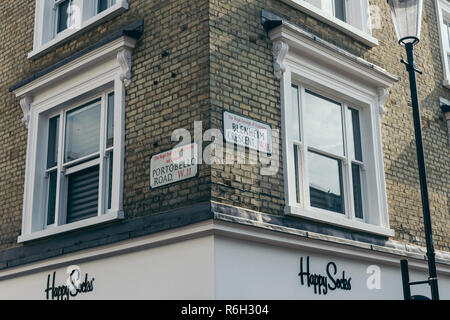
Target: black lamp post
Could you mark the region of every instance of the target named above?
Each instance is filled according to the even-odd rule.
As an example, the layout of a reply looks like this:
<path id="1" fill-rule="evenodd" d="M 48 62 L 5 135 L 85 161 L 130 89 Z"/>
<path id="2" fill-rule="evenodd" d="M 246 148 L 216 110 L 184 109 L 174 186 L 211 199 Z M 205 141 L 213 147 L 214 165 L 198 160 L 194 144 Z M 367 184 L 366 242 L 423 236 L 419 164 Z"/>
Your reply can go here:
<path id="1" fill-rule="evenodd" d="M 412 104 L 417 154 L 424 222 L 429 272 L 429 277 L 427 281 L 409 282 L 408 265 L 406 260 L 401 262 L 403 285 L 405 299 L 411 299 L 410 285 L 429 284 L 431 288 L 431 295 L 433 300 L 439 300 L 438 284 L 436 271 L 435 256 L 430 213 L 426 171 L 423 148 L 421 124 L 419 104 L 416 79 L 416 72 L 421 73 L 416 67 L 414 60 L 414 47 L 419 41 L 420 36 L 423 0 L 386 0 L 390 6 L 393 20 L 399 43 L 399 44 L 404 45 L 407 53 L 407 62 L 401 61 L 405 65 L 409 75 Z"/>

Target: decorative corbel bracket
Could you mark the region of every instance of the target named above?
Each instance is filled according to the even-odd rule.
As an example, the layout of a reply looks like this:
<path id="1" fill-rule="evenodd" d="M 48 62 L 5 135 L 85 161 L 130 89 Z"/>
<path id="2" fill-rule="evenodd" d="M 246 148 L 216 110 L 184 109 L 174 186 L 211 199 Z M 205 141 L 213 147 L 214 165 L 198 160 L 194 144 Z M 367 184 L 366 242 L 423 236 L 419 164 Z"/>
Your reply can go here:
<path id="1" fill-rule="evenodd" d="M 20 105 L 24 115 L 21 121 L 22 121 L 22 123 L 26 125 L 27 129 L 28 127 L 28 126 L 30 118 L 31 104 L 32 100 L 30 96 L 25 96 L 20 99 Z"/>
<path id="2" fill-rule="evenodd" d="M 131 78 L 132 74 L 131 75 L 132 59 L 132 54 L 131 50 L 125 49 L 123 49 L 117 52 L 117 59 L 119 64 L 121 68 L 121 73 L 120 78 L 122 82 L 123 82 L 125 87 L 128 87 L 131 82 Z"/>
<path id="3" fill-rule="evenodd" d="M 381 116 L 383 116 L 387 113 L 387 109 L 385 108 L 385 104 L 389 96 L 389 92 L 386 88 L 382 88 L 382 87 L 378 89 L 379 108 L 379 112 Z"/>
<path id="4" fill-rule="evenodd" d="M 274 72 L 276 79 L 281 79 L 283 75 L 283 74 L 286 70 L 286 68 L 284 64 L 285 59 L 288 52 L 289 48 L 288 44 L 282 41 L 275 41 L 273 45 L 274 68 Z"/>

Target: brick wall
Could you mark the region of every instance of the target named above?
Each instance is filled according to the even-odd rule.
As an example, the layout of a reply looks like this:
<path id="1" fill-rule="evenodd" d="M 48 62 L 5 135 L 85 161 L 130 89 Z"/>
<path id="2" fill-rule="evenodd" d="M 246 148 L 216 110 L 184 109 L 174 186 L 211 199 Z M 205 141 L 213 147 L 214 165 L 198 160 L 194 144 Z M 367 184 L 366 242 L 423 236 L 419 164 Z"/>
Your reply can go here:
<path id="1" fill-rule="evenodd" d="M 201 121 L 207 126 L 209 109 L 208 46 L 209 41 L 208 26 L 208 4 L 206 0 L 162 1 L 128 0 L 130 9 L 117 17 L 79 36 L 64 45 L 34 61 L 27 60 L 27 54 L 33 49 L 34 1 L 0 1 L 0 204 L 0 249 L 17 246 L 17 238 L 21 232 L 23 193 L 27 139 L 27 129 L 20 121 L 23 115 L 18 101 L 8 88 L 31 75 L 92 44 L 116 30 L 140 19 L 144 19 L 144 32 L 139 40 L 133 53 L 133 77 L 126 96 L 126 123 L 124 194 L 124 209 L 127 219 L 161 212 L 210 199 L 210 167 L 200 166 L 199 177 L 150 191 L 150 159 L 152 155 L 172 148 L 177 143 L 171 141 L 171 131 L 182 127 L 193 131 L 194 120 Z"/>
<path id="2" fill-rule="evenodd" d="M 267 10 L 350 52 L 384 68 L 389 72 L 398 76 L 400 80 L 392 89 L 386 107 L 388 111 L 382 121 L 383 148 L 386 173 L 387 193 L 391 228 L 396 230 L 396 240 L 425 246 L 418 174 L 408 78 L 405 68 L 399 61 L 404 54 L 404 49 L 398 46 L 388 6 L 384 1 L 370 1 L 372 5 L 378 5 L 382 13 L 381 29 L 374 30 L 373 34 L 379 41 L 379 46 L 371 48 L 279 1 L 249 0 L 220 1 L 215 0 L 211 2 L 211 86 L 212 124 L 218 128 L 222 127 L 222 111 L 226 110 L 253 118 L 272 125 L 273 129 L 281 129 L 279 81 L 273 76 L 272 44 L 260 23 L 261 8 Z M 436 247 L 442 250 L 449 250 L 450 236 L 449 198 L 450 194 L 450 151 L 446 142 L 446 127 L 438 101 L 438 96 L 449 97 L 450 92 L 441 85 L 443 77 L 434 1 L 425 1 L 422 40 L 416 52 L 418 66 L 424 73 L 418 80 L 422 110 L 423 132 L 428 172 L 430 199 Z M 284 197 L 282 165 L 276 176 L 259 176 L 259 168 L 246 164 L 230 166 L 215 165 L 212 172 L 212 200 L 276 215 L 283 215 Z"/>
<path id="3" fill-rule="evenodd" d="M 211 200 L 276 215 L 282 215 L 284 207 L 283 169 L 281 160 L 278 175 L 261 177 L 258 165 L 202 165 L 196 178 L 153 190 L 149 190 L 150 156 L 175 146 L 169 139 L 174 129 L 185 128 L 194 133 L 194 120 L 202 121 L 203 128 L 222 128 L 222 112 L 226 110 L 259 120 L 270 125 L 275 129 L 280 129 L 280 94 L 279 81 L 273 76 L 272 45 L 260 22 L 261 9 L 268 10 L 353 53 L 386 69 L 401 79 L 393 87 L 386 107 L 388 112 L 382 120 L 383 147 L 391 228 L 396 229 L 396 240 L 424 245 L 421 206 L 407 74 L 399 59 L 405 53 L 397 44 L 387 4 L 382 1 L 370 1 L 382 9 L 382 28 L 373 32 L 380 46 L 371 48 L 285 4 L 278 0 L 169 0 L 128 0 L 129 10 L 34 61 L 27 60 L 27 53 L 33 49 L 34 1 L 23 0 L 13 1 L 0 1 L 0 249 L 16 246 L 21 227 L 27 129 L 20 121 L 23 115 L 18 102 L 8 88 L 19 81 L 97 41 L 114 30 L 140 19 L 144 19 L 144 32 L 133 53 L 133 78 L 126 97 L 126 134 L 124 206 L 127 219 L 153 214 L 203 201 Z M 450 100 L 450 93 L 440 85 L 443 78 L 434 1 L 425 1 L 422 41 L 417 48 L 417 64 L 424 72 L 418 81 L 423 117 L 423 129 L 436 247 L 441 250 L 449 250 L 450 242 L 449 192 L 450 188 L 450 150 L 447 145 L 446 126 L 437 101 L 440 95 Z"/>

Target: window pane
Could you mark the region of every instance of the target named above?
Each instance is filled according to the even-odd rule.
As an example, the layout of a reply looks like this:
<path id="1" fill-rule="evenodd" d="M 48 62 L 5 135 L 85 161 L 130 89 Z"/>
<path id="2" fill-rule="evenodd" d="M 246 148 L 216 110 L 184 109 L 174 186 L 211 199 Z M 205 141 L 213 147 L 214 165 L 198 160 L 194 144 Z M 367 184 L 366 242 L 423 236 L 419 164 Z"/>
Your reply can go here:
<path id="1" fill-rule="evenodd" d="M 54 171 L 49 174 L 48 195 L 47 216 L 47 225 L 51 225 L 55 223 L 55 216 L 56 202 L 57 180 L 57 171 Z"/>
<path id="2" fill-rule="evenodd" d="M 344 214 L 344 200 L 342 190 L 342 165 L 341 161 L 312 152 L 308 152 L 308 165 L 309 177 L 310 199 L 311 206 Z"/>
<path id="3" fill-rule="evenodd" d="M 108 148 L 113 146 L 114 142 L 114 93 L 110 93 L 108 96 L 107 120 L 107 140 L 106 147 Z"/>
<path id="4" fill-rule="evenodd" d="M 349 108 L 347 110 L 348 136 L 348 141 L 349 157 L 353 160 L 363 161 L 362 151 L 361 138 L 361 132 L 359 115 L 359 111 L 355 109 Z"/>
<path id="5" fill-rule="evenodd" d="M 69 223 L 97 216 L 98 212 L 99 179 L 99 165 L 71 174 L 68 179 L 68 192 L 67 215 L 67 223 Z"/>
<path id="6" fill-rule="evenodd" d="M 65 0 L 58 5 L 58 18 L 57 33 L 58 33 L 66 29 L 70 26 L 71 12 L 71 0 Z"/>
<path id="7" fill-rule="evenodd" d="M 97 13 L 99 13 L 105 10 L 115 4 L 116 0 L 98 0 L 98 8 Z"/>
<path id="8" fill-rule="evenodd" d="M 47 159 L 47 169 L 57 166 L 58 152 L 59 129 L 59 116 L 57 116 L 50 119 L 49 122 L 48 148 Z"/>
<path id="9" fill-rule="evenodd" d="M 334 11 L 335 17 L 345 22 L 346 20 L 346 5 L 345 1 L 347 0 L 334 0 Z"/>
<path id="10" fill-rule="evenodd" d="M 361 188 L 362 188 L 361 181 L 361 174 L 359 165 L 355 164 L 352 164 L 352 171 L 353 191 L 354 205 L 355 213 L 355 217 L 358 218 L 362 219 L 363 217 L 362 191 Z"/>
<path id="11" fill-rule="evenodd" d="M 108 7 L 108 0 L 98 0 L 98 13 L 99 13 L 107 9 Z"/>
<path id="12" fill-rule="evenodd" d="M 299 141 L 301 140 L 300 129 L 299 105 L 299 90 L 297 86 L 296 85 L 292 85 L 292 117 L 289 121 L 290 121 L 290 127 L 289 129 L 292 136 L 294 140 Z"/>
<path id="13" fill-rule="evenodd" d="M 87 106 L 76 109 L 67 113 L 66 128 L 65 160 L 65 162 L 72 161 L 99 151 L 100 133 L 100 119 L 101 105 L 99 100 Z"/>
<path id="14" fill-rule="evenodd" d="M 305 96 L 306 106 L 306 110 L 304 115 L 305 119 L 305 135 L 307 140 L 308 146 L 314 147 L 324 151 L 343 156 L 344 154 L 343 133 L 342 126 L 341 105 L 337 103 L 307 91 Z"/>

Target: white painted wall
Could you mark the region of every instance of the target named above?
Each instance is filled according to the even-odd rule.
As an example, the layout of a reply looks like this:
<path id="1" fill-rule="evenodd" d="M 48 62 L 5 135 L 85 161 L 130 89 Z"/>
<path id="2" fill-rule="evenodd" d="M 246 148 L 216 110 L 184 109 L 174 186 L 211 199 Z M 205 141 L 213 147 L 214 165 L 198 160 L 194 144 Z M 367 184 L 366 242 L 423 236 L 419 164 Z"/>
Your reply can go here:
<path id="1" fill-rule="evenodd" d="M 351 258 L 331 253 L 324 254 L 314 248 L 304 249 L 300 247 L 285 247 L 221 236 L 204 235 L 197 238 L 162 245 L 155 242 L 153 247 L 126 253 L 118 249 L 117 255 L 106 257 L 92 255 L 92 260 L 78 263 L 72 259 L 43 261 L 45 269 L 32 269 L 28 275 L 17 274 L 0 281 L 0 300 L 19 299 L 46 300 L 47 277 L 56 271 L 56 285 L 65 285 L 67 278 L 66 270 L 68 266 L 75 264 L 81 268 L 82 278 L 88 272 L 88 280 L 94 279 L 94 291 L 79 295 L 71 300 L 96 299 L 186 299 L 190 300 L 205 299 L 274 299 L 300 300 L 305 299 L 403 299 L 400 269 L 399 265 L 378 264 L 356 256 Z M 313 287 L 302 286 L 298 274 L 300 270 L 300 256 L 306 265 L 306 256 L 310 256 L 310 272 L 326 275 L 326 265 L 332 261 L 337 265 L 339 275 L 345 270 L 346 279 L 351 277 L 352 291 L 334 290 L 325 295 L 315 295 Z M 366 283 L 371 275 L 367 273 L 367 267 L 377 265 L 381 272 L 381 289 L 369 290 Z M 450 274 L 438 274 L 441 299 L 450 299 Z M 425 280 L 427 276 L 426 271 L 411 271 L 411 281 Z M 426 285 L 411 293 L 429 296 L 429 290 Z"/>
<path id="2" fill-rule="evenodd" d="M 73 300 L 95 299 L 212 299 L 214 294 L 213 273 L 213 238 L 210 236 L 145 250 L 79 264 L 83 278 L 87 271 L 90 280 L 94 276 L 94 290 L 89 293 L 77 295 Z M 66 266 L 8 280 L 0 281 L 0 300 L 9 299 L 46 299 L 45 289 L 47 288 L 47 282 L 48 274 L 53 275 L 53 271 L 56 271 L 56 285 L 64 285 L 67 279 L 66 269 L 70 264 Z"/>
<path id="3" fill-rule="evenodd" d="M 311 299 L 367 299 L 371 300 L 380 299 L 403 299 L 400 267 L 385 265 L 333 256 L 298 250 L 220 237 L 216 237 L 214 253 L 215 257 L 215 298 L 220 299 Z M 309 254 L 310 258 L 310 273 L 326 274 L 326 265 L 331 261 L 337 264 L 338 276 L 344 269 L 346 278 L 351 277 L 352 290 L 348 291 L 337 290 L 328 292 L 327 296 L 314 294 L 313 287 L 302 286 L 298 274 L 300 270 L 300 257 L 304 257 L 304 265 Z M 366 284 L 368 277 L 367 268 L 372 265 L 379 265 L 381 272 L 381 290 L 369 290 Z M 439 283 L 440 295 L 442 299 L 450 299 L 450 277 L 440 277 Z M 427 273 L 420 273 L 410 270 L 410 281 L 426 280 Z M 426 285 L 413 290 L 412 294 L 419 294 L 430 296 L 430 290 Z"/>

